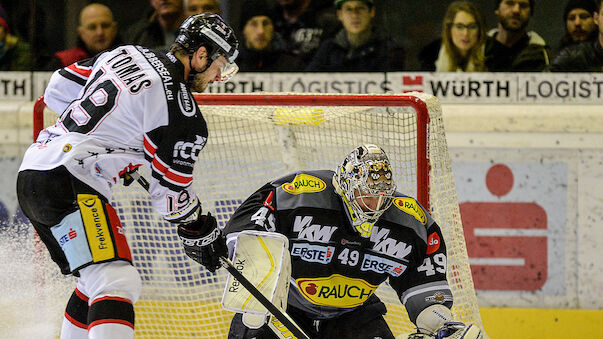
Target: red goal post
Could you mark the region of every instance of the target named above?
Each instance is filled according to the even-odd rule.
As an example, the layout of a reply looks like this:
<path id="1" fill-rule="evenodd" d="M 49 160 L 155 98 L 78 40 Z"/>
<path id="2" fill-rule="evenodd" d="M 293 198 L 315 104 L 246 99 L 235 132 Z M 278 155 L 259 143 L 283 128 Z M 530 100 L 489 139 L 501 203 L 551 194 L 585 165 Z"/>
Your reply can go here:
<path id="1" fill-rule="evenodd" d="M 439 101 L 431 95 L 422 93 L 408 93 L 404 95 L 257 93 L 253 94 L 193 94 L 208 124 L 209 138 L 196 166 L 194 183 L 206 210 L 210 210 L 223 226 L 239 203 L 265 182 L 297 169 L 334 169 L 350 150 L 362 143 L 376 143 L 384 148 L 393 164 L 395 180 L 401 192 L 415 197 L 427 209 L 442 228 L 448 251 L 447 274 L 455 298 L 454 315 L 460 321 L 482 326 L 468 260 Z M 143 189 L 130 186 L 127 190 L 117 186 L 114 195 L 114 204 L 127 231 L 135 263 L 143 279 L 143 293 L 137 305 L 137 338 L 178 337 L 225 337 L 232 314 L 222 309 L 219 304 L 226 276 L 224 270 L 212 275 L 184 255 L 174 228 L 169 226 L 153 211 Z M 395 294 L 386 283 L 376 291 L 388 307 L 387 320 L 395 335 L 412 332 L 413 327 Z M 44 127 L 54 123 L 58 114 L 48 111 L 41 97 L 34 106 L 34 139 Z"/>

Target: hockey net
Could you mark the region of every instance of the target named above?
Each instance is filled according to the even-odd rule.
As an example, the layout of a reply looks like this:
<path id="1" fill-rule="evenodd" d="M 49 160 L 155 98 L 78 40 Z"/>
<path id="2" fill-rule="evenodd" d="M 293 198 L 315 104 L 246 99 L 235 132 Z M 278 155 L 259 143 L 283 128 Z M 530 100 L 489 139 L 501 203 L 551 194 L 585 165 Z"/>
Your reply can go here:
<path id="1" fill-rule="evenodd" d="M 455 299 L 453 312 L 457 320 L 482 326 L 465 245 L 450 158 L 448 153 L 440 103 L 434 96 L 421 93 L 409 93 L 405 95 L 352 95 L 280 94 L 196 94 L 195 98 L 208 124 L 209 140 L 200 154 L 195 170 L 194 184 L 202 202 L 204 211 L 211 211 L 222 227 L 240 203 L 251 193 L 268 181 L 298 169 L 334 169 L 352 149 L 363 143 L 374 143 L 384 148 L 391 161 L 398 190 L 419 200 L 442 228 L 448 251 L 447 275 Z M 135 265 L 142 276 L 143 288 L 141 297 L 136 306 L 136 338 L 226 338 L 233 314 L 221 308 L 220 304 L 227 272 L 210 273 L 185 255 L 174 226 L 165 222 L 153 209 L 145 191 L 136 185 L 115 187 L 113 203 L 126 230 Z M 388 307 L 387 320 L 395 335 L 414 332 L 414 327 L 394 291 L 385 283 L 376 291 Z M 40 99 L 34 108 L 34 134 L 55 122 L 57 115 L 45 108 Z"/>

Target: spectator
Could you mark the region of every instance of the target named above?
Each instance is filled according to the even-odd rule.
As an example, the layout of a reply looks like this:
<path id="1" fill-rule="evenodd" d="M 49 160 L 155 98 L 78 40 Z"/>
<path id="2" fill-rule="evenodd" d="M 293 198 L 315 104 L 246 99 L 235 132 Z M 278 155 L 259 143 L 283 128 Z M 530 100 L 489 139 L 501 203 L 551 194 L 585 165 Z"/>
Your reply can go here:
<path id="1" fill-rule="evenodd" d="M 54 70 L 71 65 L 71 64 L 81 60 L 87 59 L 99 53 L 108 49 L 112 49 L 121 44 L 121 40 L 117 36 L 117 30 L 118 24 L 114 20 L 112 12 L 107 6 L 97 3 L 93 3 L 81 9 L 79 21 L 77 46 L 73 48 L 61 51 L 55 53 L 52 59 L 48 64 L 46 70 Z"/>
<path id="2" fill-rule="evenodd" d="M 340 27 L 338 22 L 331 9 L 327 10 L 317 10 L 318 6 L 313 5 L 310 0 L 277 0 L 277 6 L 274 21 L 275 31 L 279 33 L 284 39 L 286 44 L 286 50 L 290 51 L 295 55 L 301 58 L 303 62 L 307 64 L 311 59 L 322 41 L 334 35 Z M 318 4 L 322 0 L 315 0 Z"/>
<path id="3" fill-rule="evenodd" d="M 310 71 L 352 71 L 359 72 L 404 70 L 405 52 L 401 47 L 397 47 L 391 39 L 380 36 L 372 24 L 375 13 L 375 5 L 373 0 L 336 0 L 337 16 L 343 25 L 343 29 L 338 32 L 336 36 L 323 42 L 311 62 L 305 70 Z"/>
<path id="4" fill-rule="evenodd" d="M 598 38 L 593 41 L 587 41 L 570 46 L 562 50 L 558 56 L 554 60 L 549 69 L 550 71 L 569 72 L 603 72 L 603 0 L 597 0 L 597 9 L 593 16 L 595 23 L 598 27 Z"/>
<path id="5" fill-rule="evenodd" d="M 220 4 L 220 0 L 185 0 L 185 7 L 186 17 L 191 16 L 196 14 L 207 13 L 222 15 Z"/>
<path id="6" fill-rule="evenodd" d="M 241 27 L 243 27 L 243 41 L 237 63 L 242 72 L 255 71 L 302 71 L 304 66 L 300 59 L 288 53 L 284 49 L 284 42 L 281 36 L 274 31 L 274 27 L 272 17 L 274 13 L 263 0 L 253 1 L 244 2 L 242 14 Z"/>
<path id="7" fill-rule="evenodd" d="M 468 1 L 455 1 L 448 6 L 442 25 L 442 38 L 437 40 L 441 43 L 433 50 L 432 55 L 427 55 L 423 54 L 423 70 L 441 72 L 474 72 L 485 71 L 484 58 L 484 46 L 486 34 L 486 30 L 485 21 L 482 14 L 476 5 Z"/>
<path id="8" fill-rule="evenodd" d="M 4 10 L 0 5 L 0 71 L 28 71 L 32 69 L 34 63 L 31 54 L 31 50 L 29 44 L 11 33 L 8 23 L 8 16 Z"/>
<path id="9" fill-rule="evenodd" d="M 565 8 L 563 18 L 566 29 L 565 33 L 560 42 L 560 50 L 566 47 L 586 41 L 592 41 L 596 39 L 598 34 L 598 30 L 592 15 L 597 11 L 596 3 L 592 0 L 569 0 Z"/>
<path id="10" fill-rule="evenodd" d="M 126 38 L 126 42 L 135 45 L 142 45 L 149 48 L 168 47 L 175 40 L 178 29 L 186 17 L 183 4 L 183 0 L 149 0 L 153 9 L 148 15 L 136 23 L 128 29 L 129 34 Z"/>
<path id="11" fill-rule="evenodd" d="M 540 71 L 544 70 L 550 62 L 550 48 L 542 37 L 533 31 L 527 32 L 527 27 L 530 18 L 534 12 L 534 0 L 496 0 L 497 6 L 495 13 L 499 20 L 498 27 L 488 32 L 485 48 L 485 63 L 487 70 L 495 72 Z"/>

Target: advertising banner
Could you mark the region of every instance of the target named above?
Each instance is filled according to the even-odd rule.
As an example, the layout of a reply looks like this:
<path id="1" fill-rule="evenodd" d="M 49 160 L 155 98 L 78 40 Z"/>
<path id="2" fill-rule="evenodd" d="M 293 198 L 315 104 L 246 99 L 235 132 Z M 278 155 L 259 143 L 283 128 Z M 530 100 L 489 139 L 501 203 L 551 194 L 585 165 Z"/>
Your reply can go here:
<path id="1" fill-rule="evenodd" d="M 369 94 L 401 93 L 413 91 L 425 92 L 436 96 L 443 104 L 452 103 L 476 103 L 525 104 L 529 103 L 542 104 L 603 104 L 603 78 L 595 73 L 431 73 L 427 72 L 357 73 L 261 73 L 239 73 L 228 83 L 213 83 L 207 88 L 206 93 L 299 92 L 338 94 L 342 93 Z M 7 99 L 32 101 L 41 96 L 53 72 L 0 72 L 0 99 Z"/>

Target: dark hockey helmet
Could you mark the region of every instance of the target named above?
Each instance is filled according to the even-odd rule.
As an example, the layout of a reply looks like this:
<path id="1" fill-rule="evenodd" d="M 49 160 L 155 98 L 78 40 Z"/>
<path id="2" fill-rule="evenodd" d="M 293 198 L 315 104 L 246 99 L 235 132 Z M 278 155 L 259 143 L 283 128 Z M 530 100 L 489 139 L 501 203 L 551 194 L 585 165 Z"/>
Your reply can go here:
<path id="1" fill-rule="evenodd" d="M 189 54 L 193 54 L 199 47 L 204 46 L 208 51 L 209 59 L 213 61 L 220 56 L 224 56 L 232 64 L 238 55 L 238 49 L 239 43 L 231 27 L 226 24 L 220 16 L 215 14 L 204 13 L 193 15 L 186 19 L 179 29 L 175 42 L 184 48 Z"/>

